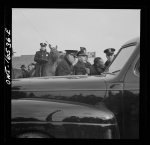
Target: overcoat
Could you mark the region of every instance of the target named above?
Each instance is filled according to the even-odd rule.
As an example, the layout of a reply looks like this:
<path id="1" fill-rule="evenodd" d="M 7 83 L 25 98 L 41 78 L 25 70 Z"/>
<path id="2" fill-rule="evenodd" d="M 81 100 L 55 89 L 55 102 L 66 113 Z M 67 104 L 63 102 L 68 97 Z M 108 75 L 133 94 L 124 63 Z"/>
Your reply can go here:
<path id="1" fill-rule="evenodd" d="M 93 64 L 90 69 L 90 75 L 100 75 L 103 71 L 104 73 L 105 67 L 99 67 Z"/>
<path id="2" fill-rule="evenodd" d="M 35 66 L 35 77 L 38 77 L 43 76 L 46 68 L 45 69 L 45 65 L 48 61 L 49 53 L 47 51 L 39 50 L 41 51 L 37 51 L 34 58 L 34 61 L 37 62 Z"/>
<path id="3" fill-rule="evenodd" d="M 58 63 L 55 74 L 57 76 L 71 75 L 73 74 L 73 66 L 68 60 L 66 56 Z"/>
<path id="4" fill-rule="evenodd" d="M 86 75 L 87 73 L 86 68 L 86 64 L 84 62 L 78 61 L 74 66 L 74 74 L 77 75 Z"/>

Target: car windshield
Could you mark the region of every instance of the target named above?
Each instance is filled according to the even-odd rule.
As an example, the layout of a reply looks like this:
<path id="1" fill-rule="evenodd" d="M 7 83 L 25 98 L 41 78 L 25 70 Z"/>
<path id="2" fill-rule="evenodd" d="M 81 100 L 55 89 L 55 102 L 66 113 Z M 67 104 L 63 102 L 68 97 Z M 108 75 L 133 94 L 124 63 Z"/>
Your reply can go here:
<path id="1" fill-rule="evenodd" d="M 115 73 L 120 71 L 124 66 L 134 51 L 136 47 L 132 45 L 132 46 L 125 47 L 121 49 L 121 50 L 117 56 L 108 69 L 109 69 L 109 73 Z"/>

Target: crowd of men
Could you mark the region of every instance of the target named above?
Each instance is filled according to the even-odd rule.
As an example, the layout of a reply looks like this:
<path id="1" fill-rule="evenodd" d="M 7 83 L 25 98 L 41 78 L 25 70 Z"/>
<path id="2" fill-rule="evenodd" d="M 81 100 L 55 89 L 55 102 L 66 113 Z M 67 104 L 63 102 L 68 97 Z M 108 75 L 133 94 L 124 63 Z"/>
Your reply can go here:
<path id="1" fill-rule="evenodd" d="M 101 57 L 98 57 L 94 58 L 94 61 L 92 65 L 88 60 L 88 57 L 86 48 L 84 47 L 80 47 L 80 51 L 74 50 L 66 50 L 65 49 L 66 53 L 63 58 L 59 62 L 56 68 L 55 75 L 55 76 L 74 75 L 99 75 L 104 72 L 109 65 L 111 63 L 115 56 L 114 54 L 115 50 L 114 48 L 109 48 L 104 50 L 104 52 L 106 55 L 107 60 L 105 63 Z M 22 65 L 21 68 L 23 75 L 23 77 L 28 77 L 35 76 L 37 77 L 42 76 L 41 73 L 42 67 L 47 63 L 49 55 L 49 52 L 46 51 L 46 48 L 47 44 L 45 43 L 40 43 L 41 49 L 40 47 L 40 51 L 37 51 L 35 55 L 34 60 L 37 63 L 35 64 L 33 63 L 28 66 L 28 71 L 25 67 L 25 65 Z M 32 74 L 35 73 L 35 75 Z"/>

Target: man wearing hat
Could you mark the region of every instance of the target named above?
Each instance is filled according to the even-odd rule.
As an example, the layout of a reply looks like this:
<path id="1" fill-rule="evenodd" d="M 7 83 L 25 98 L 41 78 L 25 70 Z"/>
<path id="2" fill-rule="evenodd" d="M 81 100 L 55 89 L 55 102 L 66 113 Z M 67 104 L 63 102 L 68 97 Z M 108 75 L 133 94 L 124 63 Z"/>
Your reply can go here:
<path id="1" fill-rule="evenodd" d="M 41 49 L 40 47 L 40 51 L 37 51 L 34 58 L 34 61 L 37 62 L 35 68 L 35 75 L 36 77 L 43 76 L 43 70 L 45 65 L 48 61 L 49 54 L 46 50 L 46 48 L 47 44 L 45 43 L 40 43 Z"/>
<path id="2" fill-rule="evenodd" d="M 113 60 L 115 55 L 114 56 L 115 49 L 113 48 L 107 48 L 109 49 L 105 49 L 104 52 L 106 55 L 107 61 L 105 63 L 106 68 Z"/>
<path id="3" fill-rule="evenodd" d="M 91 65 L 89 61 L 88 63 L 88 55 L 86 55 L 85 65 L 87 69 L 88 68 L 91 69 L 89 68 L 93 65 Z M 80 47 L 80 54 L 81 52 L 86 54 L 87 52 L 86 48 L 84 47 Z"/>
<path id="4" fill-rule="evenodd" d="M 29 77 L 28 72 L 26 69 L 25 65 L 21 65 L 21 68 L 20 66 L 22 73 L 22 77 L 25 78 Z"/>
<path id="5" fill-rule="evenodd" d="M 84 53 L 86 53 L 86 48 L 84 47 L 80 47 L 80 51 Z"/>
<path id="6" fill-rule="evenodd" d="M 76 53 L 79 51 L 75 50 L 65 50 L 66 52 L 66 54 L 62 60 L 58 63 L 55 74 L 57 76 L 72 75 L 73 75 L 73 64 L 75 61 Z"/>
<path id="7" fill-rule="evenodd" d="M 90 69 L 86 67 L 86 65 L 87 61 L 86 63 L 87 58 L 87 54 L 82 51 L 80 51 L 77 53 L 78 61 L 75 65 L 74 68 L 74 74 L 77 75 L 83 75 L 90 74 Z"/>

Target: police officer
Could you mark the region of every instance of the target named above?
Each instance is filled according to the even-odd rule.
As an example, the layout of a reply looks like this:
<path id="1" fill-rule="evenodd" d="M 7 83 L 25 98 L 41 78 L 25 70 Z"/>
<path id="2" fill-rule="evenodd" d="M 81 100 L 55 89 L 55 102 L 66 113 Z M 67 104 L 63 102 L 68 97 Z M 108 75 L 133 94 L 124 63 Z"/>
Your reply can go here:
<path id="1" fill-rule="evenodd" d="M 80 51 L 84 53 L 88 52 L 87 51 L 85 47 L 80 47 Z"/>
<path id="2" fill-rule="evenodd" d="M 105 49 L 104 52 L 106 55 L 107 61 L 105 62 L 105 66 L 108 67 L 109 65 L 113 60 L 115 56 L 114 54 L 115 50 L 114 48 L 107 48 L 109 49 Z"/>
<path id="3" fill-rule="evenodd" d="M 73 75 L 73 65 L 75 61 L 76 53 L 79 51 L 75 50 L 64 50 L 66 51 L 66 55 L 65 55 L 63 59 L 62 57 L 62 60 L 58 63 L 55 74 L 57 76 L 72 75 Z"/>
<path id="4" fill-rule="evenodd" d="M 43 70 L 45 66 L 45 65 L 48 61 L 49 54 L 46 50 L 46 48 L 47 44 L 45 43 L 40 43 L 41 49 L 40 47 L 40 51 L 37 51 L 34 58 L 34 61 L 37 62 L 35 68 L 36 69 L 35 74 L 36 77 L 43 76 Z"/>
<path id="5" fill-rule="evenodd" d="M 77 75 L 85 75 L 90 74 L 90 69 L 86 67 L 86 65 L 87 61 L 86 63 L 87 58 L 87 54 L 82 51 L 80 51 L 77 53 L 78 61 L 74 66 L 74 74 Z"/>
<path id="6" fill-rule="evenodd" d="M 104 73 L 105 67 L 104 62 L 102 58 L 98 57 L 97 56 L 94 60 L 94 64 L 91 66 L 90 73 L 92 75 L 100 75 L 103 71 Z"/>

